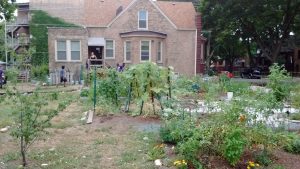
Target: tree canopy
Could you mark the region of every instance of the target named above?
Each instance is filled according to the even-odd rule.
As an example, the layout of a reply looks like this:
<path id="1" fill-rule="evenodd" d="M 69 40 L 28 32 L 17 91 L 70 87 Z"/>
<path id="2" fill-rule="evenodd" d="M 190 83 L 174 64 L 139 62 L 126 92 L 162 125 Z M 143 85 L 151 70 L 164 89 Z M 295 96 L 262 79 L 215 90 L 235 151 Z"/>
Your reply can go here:
<path id="1" fill-rule="evenodd" d="M 262 52 L 262 55 L 269 59 L 272 63 L 278 60 L 279 53 L 283 44 L 289 37 L 290 32 L 299 33 L 300 23 L 300 0 L 254 0 L 250 1 L 238 0 L 202 0 L 199 8 L 203 17 L 203 28 L 212 31 L 212 37 L 216 44 L 226 42 L 221 40 L 224 37 L 235 36 L 240 40 L 244 42 L 250 42 L 251 44 L 255 43 Z"/>
<path id="2" fill-rule="evenodd" d="M 11 20 L 14 12 L 16 8 L 15 7 L 14 2 L 17 0 L 1 0 L 0 3 L 0 20 L 4 19 L 7 20 Z"/>

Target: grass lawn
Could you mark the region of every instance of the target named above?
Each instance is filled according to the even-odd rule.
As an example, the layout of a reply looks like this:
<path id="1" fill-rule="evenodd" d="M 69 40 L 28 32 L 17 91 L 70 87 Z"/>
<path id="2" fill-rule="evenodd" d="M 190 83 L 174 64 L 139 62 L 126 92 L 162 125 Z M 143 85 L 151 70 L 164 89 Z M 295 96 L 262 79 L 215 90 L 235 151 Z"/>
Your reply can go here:
<path id="1" fill-rule="evenodd" d="M 41 168 L 57 169 L 82 168 L 96 169 L 101 168 L 116 168 L 129 169 L 154 168 L 154 164 L 148 154 L 148 150 L 156 145 L 159 137 L 157 132 L 146 129 L 154 125 L 159 125 L 159 121 L 154 121 L 131 117 L 121 114 L 112 116 L 102 117 L 95 117 L 93 123 L 89 125 L 85 124 L 85 121 L 81 121 L 84 112 L 88 110 L 87 100 L 79 99 L 79 92 L 59 92 L 56 100 L 51 101 L 46 108 L 56 108 L 60 102 L 67 100 L 71 102 L 69 106 L 52 119 L 52 127 L 47 129 L 48 133 L 40 137 L 38 141 L 34 143 L 28 152 L 28 168 L 32 169 Z M 0 168 L 10 169 L 14 169 L 19 167 L 21 163 L 21 157 L 19 153 L 19 146 L 17 140 L 11 137 L 8 131 L 5 133 L 0 133 Z M 1 108 L 0 119 L 0 127 L 13 126 L 13 118 L 18 117 L 11 110 L 15 103 L 6 100 L 0 104 Z M 44 97 L 53 97 L 52 94 L 43 94 Z M 42 164 L 48 165 L 42 167 Z"/>

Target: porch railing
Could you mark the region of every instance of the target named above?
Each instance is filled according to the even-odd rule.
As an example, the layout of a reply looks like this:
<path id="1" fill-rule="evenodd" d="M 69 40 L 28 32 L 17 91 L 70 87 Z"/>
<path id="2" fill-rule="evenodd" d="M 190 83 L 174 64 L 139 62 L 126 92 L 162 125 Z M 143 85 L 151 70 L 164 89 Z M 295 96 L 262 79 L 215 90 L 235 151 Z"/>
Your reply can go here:
<path id="1" fill-rule="evenodd" d="M 98 67 L 102 68 L 104 65 L 104 59 L 88 59 L 89 68 L 90 67 Z"/>

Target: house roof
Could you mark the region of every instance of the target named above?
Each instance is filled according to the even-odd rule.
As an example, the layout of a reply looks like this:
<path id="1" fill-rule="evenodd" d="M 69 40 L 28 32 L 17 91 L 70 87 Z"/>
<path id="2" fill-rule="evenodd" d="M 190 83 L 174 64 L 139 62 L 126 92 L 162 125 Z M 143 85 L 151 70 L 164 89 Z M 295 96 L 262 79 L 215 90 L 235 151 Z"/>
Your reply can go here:
<path id="1" fill-rule="evenodd" d="M 85 17 L 84 15 L 85 21 L 85 25 L 88 26 L 106 26 L 116 17 L 116 13 L 117 9 L 121 7 L 123 10 L 134 0 L 87 0 L 85 4 L 84 5 Z"/>
<path id="2" fill-rule="evenodd" d="M 180 2 L 162 1 L 157 1 L 155 2 L 157 5 L 166 16 L 180 29 L 196 29 L 195 20 L 196 12 L 192 2 Z"/>
<path id="3" fill-rule="evenodd" d="M 105 27 L 106 26 L 117 17 L 116 12 L 120 6 L 124 10 L 132 3 L 137 0 L 87 0 L 84 6 L 85 16 L 84 15 L 85 21 L 85 25 L 89 27 L 90 26 L 101 26 Z M 196 12 L 192 3 L 190 2 L 178 2 L 158 1 L 154 2 L 161 11 L 171 22 L 175 24 L 178 29 L 196 29 L 195 20 Z"/>

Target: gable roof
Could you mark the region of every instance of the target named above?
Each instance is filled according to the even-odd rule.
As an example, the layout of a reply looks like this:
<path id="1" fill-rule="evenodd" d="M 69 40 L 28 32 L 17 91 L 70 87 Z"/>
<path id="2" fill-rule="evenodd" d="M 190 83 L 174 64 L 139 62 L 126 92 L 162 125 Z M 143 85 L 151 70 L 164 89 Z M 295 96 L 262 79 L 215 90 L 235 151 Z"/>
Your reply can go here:
<path id="1" fill-rule="evenodd" d="M 107 27 L 113 22 L 118 19 L 119 16 L 126 12 L 129 7 L 139 0 L 54 0 L 30 0 L 29 6 L 33 10 L 43 10 L 47 12 L 52 16 L 59 17 L 69 22 L 81 25 L 88 27 Z M 156 1 L 149 0 L 176 29 L 185 29 L 189 30 L 192 29 L 196 29 L 195 20 L 196 12 L 192 3 L 193 2 Z M 116 13 L 119 7 L 123 9 L 118 15 Z"/>
<path id="2" fill-rule="evenodd" d="M 157 1 L 155 2 L 157 5 L 166 16 L 180 29 L 196 29 L 195 20 L 196 12 L 192 2 L 179 2 L 161 1 Z"/>
<path id="3" fill-rule="evenodd" d="M 117 16 L 116 12 L 119 7 L 123 7 L 123 10 L 129 5 L 132 0 L 85 0 L 84 9 L 85 26 L 101 26 L 105 27 L 106 26 Z"/>
<path id="4" fill-rule="evenodd" d="M 115 20 L 119 17 L 115 14 L 117 10 L 121 5 L 123 10 L 119 15 L 125 12 L 126 9 L 130 8 L 130 4 L 136 3 L 134 2 L 138 0 L 88 0 L 85 4 L 85 26 L 107 26 L 111 24 Z M 149 0 L 155 4 L 167 19 L 171 21 L 171 24 L 173 24 L 179 29 L 196 29 L 195 20 L 196 12 L 192 3 L 190 2 L 181 2 L 159 1 L 155 1 Z"/>

